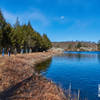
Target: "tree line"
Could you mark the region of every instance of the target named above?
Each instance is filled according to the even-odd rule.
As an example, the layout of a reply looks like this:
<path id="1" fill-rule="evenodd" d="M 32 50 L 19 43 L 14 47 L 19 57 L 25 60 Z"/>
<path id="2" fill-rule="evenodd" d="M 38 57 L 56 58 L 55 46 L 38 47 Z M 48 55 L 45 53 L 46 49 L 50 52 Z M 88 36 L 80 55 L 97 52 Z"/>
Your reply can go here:
<path id="1" fill-rule="evenodd" d="M 16 23 L 13 26 L 5 20 L 4 16 L 3 15 L 1 9 L 0 11 L 0 46 L 1 50 L 3 48 L 10 48 L 12 49 L 17 48 L 18 52 L 19 51 L 22 49 L 27 49 L 31 48 L 33 52 L 34 51 L 45 51 L 52 47 L 51 41 L 49 39 L 46 34 L 44 34 L 41 36 L 39 32 L 37 32 L 33 29 L 31 24 L 30 21 L 26 24 L 21 25 L 17 17 Z"/>

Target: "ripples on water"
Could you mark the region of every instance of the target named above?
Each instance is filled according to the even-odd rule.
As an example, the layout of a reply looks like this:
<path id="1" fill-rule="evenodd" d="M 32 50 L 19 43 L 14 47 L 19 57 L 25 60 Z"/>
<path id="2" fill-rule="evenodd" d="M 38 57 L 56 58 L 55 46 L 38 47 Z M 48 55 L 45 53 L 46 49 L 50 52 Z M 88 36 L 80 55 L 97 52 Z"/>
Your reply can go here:
<path id="1" fill-rule="evenodd" d="M 98 98 L 98 84 L 100 84 L 100 52 L 65 52 L 64 54 L 57 56 L 52 57 L 52 59 L 46 60 L 48 61 L 42 63 L 37 66 L 36 70 L 40 73 L 41 73 L 49 79 L 53 80 L 56 84 L 60 84 L 62 87 L 63 88 L 67 90 L 69 87 L 69 83 L 73 84 L 72 85 L 72 91 L 76 91 L 77 92 L 79 88 L 80 90 L 80 94 L 82 99 L 80 100 L 84 100 L 85 97 L 89 99 L 87 100 L 100 100 L 100 98 Z"/>

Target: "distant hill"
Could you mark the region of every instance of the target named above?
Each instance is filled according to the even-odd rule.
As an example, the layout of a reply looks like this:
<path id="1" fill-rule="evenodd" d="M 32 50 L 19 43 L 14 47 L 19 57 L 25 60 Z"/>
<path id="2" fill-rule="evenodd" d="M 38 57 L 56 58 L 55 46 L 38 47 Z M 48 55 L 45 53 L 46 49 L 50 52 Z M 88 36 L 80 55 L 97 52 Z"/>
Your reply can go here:
<path id="1" fill-rule="evenodd" d="M 55 47 L 64 49 L 66 51 L 97 51 L 97 44 L 95 42 L 91 42 L 77 41 L 68 41 L 66 42 L 52 42 L 52 46 Z"/>

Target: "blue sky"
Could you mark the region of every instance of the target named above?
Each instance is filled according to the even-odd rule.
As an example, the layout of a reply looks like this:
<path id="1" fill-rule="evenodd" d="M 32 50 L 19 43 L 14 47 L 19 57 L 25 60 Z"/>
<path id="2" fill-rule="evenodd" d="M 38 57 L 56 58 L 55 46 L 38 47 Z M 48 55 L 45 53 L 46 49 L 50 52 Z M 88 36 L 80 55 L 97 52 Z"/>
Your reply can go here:
<path id="1" fill-rule="evenodd" d="M 12 24 L 14 24 L 18 16 L 22 24 L 23 23 L 27 23 L 28 20 L 30 20 L 32 25 L 34 29 L 42 34 L 45 33 L 47 34 L 51 41 L 69 41 L 73 40 L 90 41 L 98 41 L 100 38 L 100 0 L 0 0 L 0 8 L 2 9 L 4 16 L 7 20 L 9 22 Z"/>

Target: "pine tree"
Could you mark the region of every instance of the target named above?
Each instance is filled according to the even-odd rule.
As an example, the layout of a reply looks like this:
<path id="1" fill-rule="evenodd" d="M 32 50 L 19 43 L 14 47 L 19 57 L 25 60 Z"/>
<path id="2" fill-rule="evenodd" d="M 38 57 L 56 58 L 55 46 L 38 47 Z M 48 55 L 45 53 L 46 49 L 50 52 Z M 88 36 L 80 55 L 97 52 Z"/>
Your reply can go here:
<path id="1" fill-rule="evenodd" d="M 6 23 L 2 13 L 0 9 L 0 48 L 2 46 L 2 42 L 3 32 L 4 27 Z"/>
<path id="2" fill-rule="evenodd" d="M 72 48 L 72 44 L 69 44 L 68 47 L 68 49 L 71 49 Z"/>
<path id="3" fill-rule="evenodd" d="M 2 12 L 0 10 L 0 47 L 2 47 L 9 48 L 7 47 L 17 48 L 19 51 L 22 47 L 23 49 L 32 48 L 34 52 L 35 51 L 41 51 L 49 49 L 52 46 L 51 43 L 46 34 L 45 34 L 42 36 L 32 28 L 30 21 L 29 20 L 28 24 L 26 24 L 20 25 L 19 19 L 17 17 L 15 25 L 13 27 L 8 23 L 6 21 L 3 16 Z"/>
<path id="4" fill-rule="evenodd" d="M 10 35 L 12 31 L 12 28 L 10 24 L 8 23 L 7 23 L 4 28 L 3 34 L 2 43 L 3 47 L 9 48 L 9 46 L 10 48 L 12 44 L 11 43 L 11 39 Z"/>
<path id="5" fill-rule="evenodd" d="M 82 46 L 80 42 L 78 42 L 77 47 L 78 48 L 80 48 Z"/>
<path id="6" fill-rule="evenodd" d="M 7 47 L 11 45 L 10 37 L 11 29 L 11 25 L 5 21 L 5 20 L 1 11 L 0 12 L 0 45 L 3 47 Z"/>
<path id="7" fill-rule="evenodd" d="M 44 45 L 43 46 L 44 50 L 47 50 L 52 47 L 52 45 L 46 34 L 42 34 L 44 35 L 42 36 Z"/>
<path id="8" fill-rule="evenodd" d="M 2 39 L 2 30 L 0 28 L 0 48 L 2 45 L 1 43 Z"/>
<path id="9" fill-rule="evenodd" d="M 11 40 L 13 47 L 14 48 L 20 49 L 21 45 L 21 40 L 22 42 L 21 36 L 22 32 L 21 31 L 22 29 L 18 19 L 17 17 L 16 22 L 13 28 L 12 27 Z"/>
<path id="10" fill-rule="evenodd" d="M 4 26 L 5 28 L 6 23 L 5 19 L 4 19 L 1 9 L 0 12 L 0 28 L 1 30 Z"/>
<path id="11" fill-rule="evenodd" d="M 16 22 L 14 26 L 14 28 L 15 28 L 19 26 L 20 26 L 19 18 L 17 16 Z"/>
<path id="12" fill-rule="evenodd" d="M 34 32 L 33 36 L 34 44 L 35 42 L 34 49 L 36 51 L 42 51 L 43 41 L 41 36 L 38 32 Z"/>
<path id="13" fill-rule="evenodd" d="M 26 43 L 27 41 L 28 48 L 33 47 L 35 46 L 34 35 L 32 35 L 36 33 L 35 32 L 31 25 L 30 21 L 29 20 L 27 27 L 27 37 L 26 37 L 27 39 Z"/>

